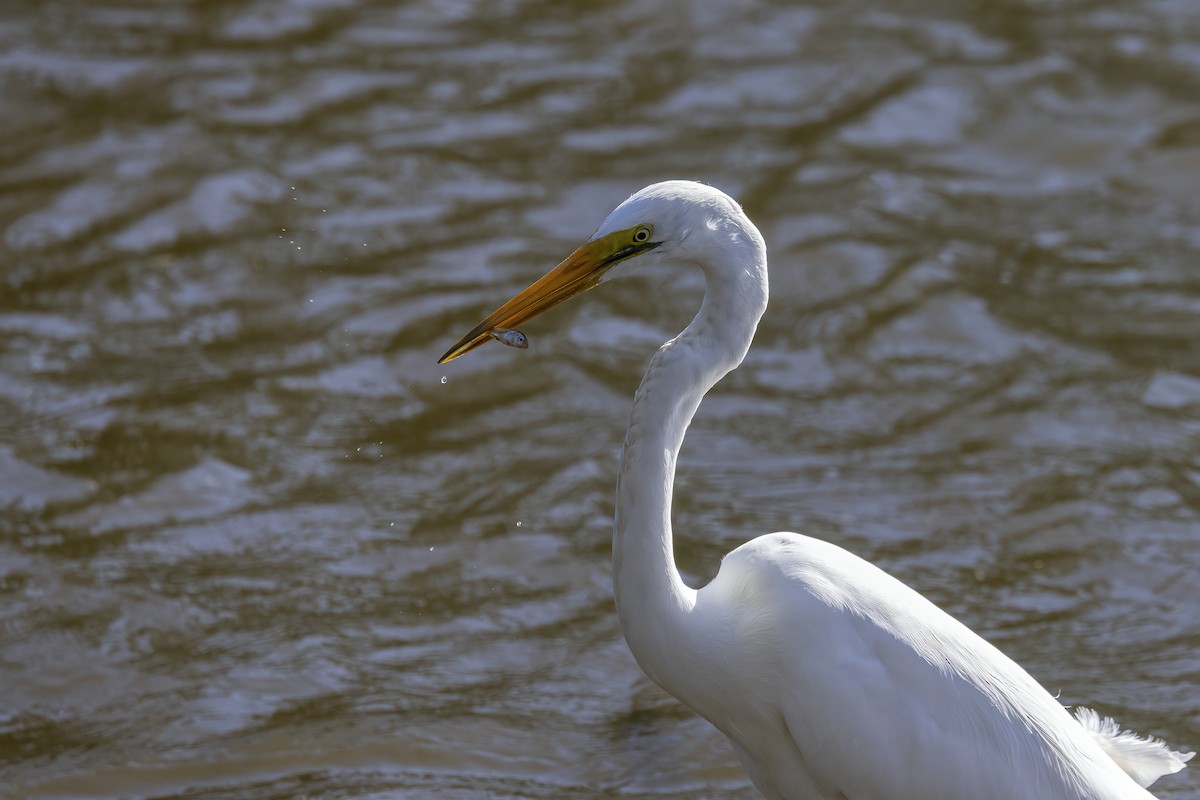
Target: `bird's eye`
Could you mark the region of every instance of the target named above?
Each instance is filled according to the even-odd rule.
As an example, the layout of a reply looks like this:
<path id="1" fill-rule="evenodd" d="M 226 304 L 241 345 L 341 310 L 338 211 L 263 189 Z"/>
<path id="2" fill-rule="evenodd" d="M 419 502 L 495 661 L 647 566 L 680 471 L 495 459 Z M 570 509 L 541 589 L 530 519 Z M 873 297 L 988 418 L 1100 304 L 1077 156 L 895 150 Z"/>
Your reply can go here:
<path id="1" fill-rule="evenodd" d="M 643 243 L 649 241 L 651 234 L 651 228 L 647 226 L 638 228 L 633 234 L 632 239 L 635 243 Z"/>

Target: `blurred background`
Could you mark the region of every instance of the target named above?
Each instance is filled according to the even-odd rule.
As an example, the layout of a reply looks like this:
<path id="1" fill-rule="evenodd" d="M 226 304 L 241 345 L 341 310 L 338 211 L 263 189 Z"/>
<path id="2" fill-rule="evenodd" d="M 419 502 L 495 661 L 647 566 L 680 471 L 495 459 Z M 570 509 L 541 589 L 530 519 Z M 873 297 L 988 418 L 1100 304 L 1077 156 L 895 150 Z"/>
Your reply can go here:
<path id="1" fill-rule="evenodd" d="M 787 528 L 829 539 L 893 572 L 1008 652 L 1066 704 L 1084 703 L 1185 749 L 1200 748 L 1200 5 L 1192 0 L 940 0 L 784 2 L 262 0 L 258 2 L 7 1 L 0 22 L 0 795 L 37 798 L 756 798 L 723 737 L 647 681 L 624 647 L 611 602 L 609 549 L 615 467 L 632 395 L 650 353 L 691 319 L 703 292 L 700 275 L 667 270 L 608 285 L 526 327 L 528 352 L 493 345 L 442 368 L 435 360 L 476 321 L 571 251 L 632 191 L 666 177 L 704 180 L 739 198 L 769 242 L 773 299 L 746 363 L 704 403 L 682 454 L 674 506 L 679 564 L 693 585 L 709 580 L 725 552 L 756 534 Z M 1200 766 L 1160 781 L 1157 796 L 1200 799 Z"/>

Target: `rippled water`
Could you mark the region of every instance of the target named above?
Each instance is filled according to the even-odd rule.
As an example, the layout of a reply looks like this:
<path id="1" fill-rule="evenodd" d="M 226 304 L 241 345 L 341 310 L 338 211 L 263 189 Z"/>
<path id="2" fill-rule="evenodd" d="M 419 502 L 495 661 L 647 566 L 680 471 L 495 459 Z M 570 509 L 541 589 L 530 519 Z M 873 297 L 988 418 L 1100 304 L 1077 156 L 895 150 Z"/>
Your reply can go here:
<path id="1" fill-rule="evenodd" d="M 680 565 L 694 583 L 713 575 L 722 554 L 756 533 L 791 528 L 828 538 L 898 574 L 1014 656 L 1066 703 L 1085 703 L 1180 746 L 1200 746 L 1200 9 L 1192 0 L 694 4 L 277 0 L 248 3 L 12 2 L 0 24 L 0 785 L 15 797 L 751 798 L 755 795 L 722 737 L 643 678 L 621 640 L 610 598 L 608 551 L 616 458 L 634 386 L 653 347 L 684 325 L 700 300 L 700 277 L 679 271 L 612 284 L 528 327 L 529 352 L 491 346 L 443 368 L 434 361 L 455 338 L 589 235 L 616 201 L 668 176 L 707 180 L 738 196 L 768 238 L 773 299 L 748 360 L 703 406 L 682 455 L 675 509 Z M 1200 798 L 1196 766 L 1157 785 L 1159 797 Z"/>

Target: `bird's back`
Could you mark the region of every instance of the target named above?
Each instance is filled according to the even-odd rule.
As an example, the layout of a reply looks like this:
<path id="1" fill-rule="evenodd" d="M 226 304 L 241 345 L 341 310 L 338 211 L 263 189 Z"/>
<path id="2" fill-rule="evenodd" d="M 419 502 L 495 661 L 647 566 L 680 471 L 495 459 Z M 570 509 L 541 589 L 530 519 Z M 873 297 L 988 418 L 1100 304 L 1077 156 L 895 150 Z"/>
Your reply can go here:
<path id="1" fill-rule="evenodd" d="M 763 535 L 729 554 L 713 582 L 699 593 L 696 606 L 697 636 L 708 653 L 721 653 L 709 675 L 711 686 L 682 686 L 679 696 L 730 736 L 759 788 L 769 797 L 893 800 L 959 800 L 1144 800 L 1151 796 L 1120 770 L 1072 716 L 1016 663 L 900 581 L 835 545 L 793 533 Z M 737 708 L 722 705 L 721 697 L 738 697 Z M 727 689 L 714 700 L 710 690 L 724 682 Z"/>

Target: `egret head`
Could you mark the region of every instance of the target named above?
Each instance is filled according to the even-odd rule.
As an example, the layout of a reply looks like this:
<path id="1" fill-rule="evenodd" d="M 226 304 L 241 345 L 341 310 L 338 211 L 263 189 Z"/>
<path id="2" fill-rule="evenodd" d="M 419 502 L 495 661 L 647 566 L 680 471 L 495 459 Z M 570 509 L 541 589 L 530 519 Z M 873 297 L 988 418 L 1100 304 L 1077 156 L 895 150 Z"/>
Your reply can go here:
<path id="1" fill-rule="evenodd" d="M 730 217 L 731 210 L 741 217 L 740 208 L 727 195 L 709 186 L 687 181 L 669 181 L 649 186 L 631 196 L 610 214 L 591 238 L 545 275 L 499 308 L 463 337 L 438 360 L 442 364 L 467 353 L 490 339 L 489 331 L 498 328 L 514 328 L 535 316 L 611 278 L 626 275 L 641 267 L 654 263 L 691 260 L 695 248 L 704 246 L 716 231 L 719 221 Z"/>

